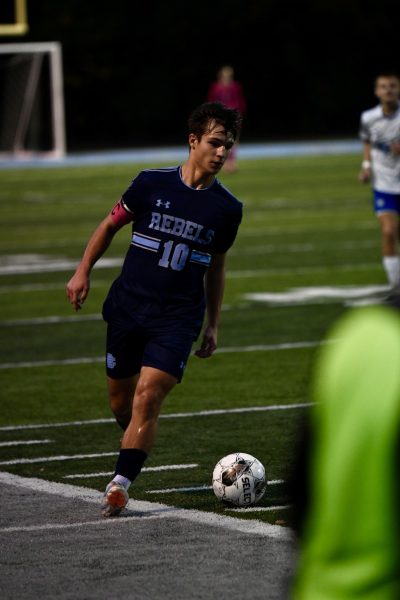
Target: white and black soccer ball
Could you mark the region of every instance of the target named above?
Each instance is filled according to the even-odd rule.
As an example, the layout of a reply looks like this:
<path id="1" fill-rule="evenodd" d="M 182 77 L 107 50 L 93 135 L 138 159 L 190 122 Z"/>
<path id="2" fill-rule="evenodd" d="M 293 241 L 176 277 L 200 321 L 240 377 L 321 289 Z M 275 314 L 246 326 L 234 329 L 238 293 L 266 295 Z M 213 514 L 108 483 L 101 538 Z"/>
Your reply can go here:
<path id="1" fill-rule="evenodd" d="M 226 456 L 219 460 L 214 469 L 212 479 L 213 490 L 217 498 L 223 502 L 232 505 L 240 507 L 248 507 L 254 505 L 261 499 L 265 492 L 266 488 L 266 478 L 264 466 L 258 459 L 251 455 L 246 453 L 237 452 Z"/>

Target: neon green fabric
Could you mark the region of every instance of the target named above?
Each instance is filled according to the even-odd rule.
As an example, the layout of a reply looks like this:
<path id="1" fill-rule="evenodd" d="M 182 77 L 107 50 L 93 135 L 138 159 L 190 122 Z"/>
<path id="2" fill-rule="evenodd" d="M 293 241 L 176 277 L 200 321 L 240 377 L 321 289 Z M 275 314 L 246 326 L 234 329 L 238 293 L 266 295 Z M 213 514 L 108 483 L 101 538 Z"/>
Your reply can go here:
<path id="1" fill-rule="evenodd" d="M 400 437 L 400 314 L 386 307 L 370 307 L 354 310 L 341 319 L 331 332 L 329 344 L 323 347 L 316 365 L 313 389 L 314 399 L 317 403 L 312 414 L 312 434 L 314 439 L 311 457 L 311 503 L 303 540 L 300 545 L 299 560 L 292 598 L 296 600 L 339 600 L 352 599 L 375 600 L 400 600 L 400 542 L 398 481 L 400 468 L 396 463 L 396 453 Z"/>

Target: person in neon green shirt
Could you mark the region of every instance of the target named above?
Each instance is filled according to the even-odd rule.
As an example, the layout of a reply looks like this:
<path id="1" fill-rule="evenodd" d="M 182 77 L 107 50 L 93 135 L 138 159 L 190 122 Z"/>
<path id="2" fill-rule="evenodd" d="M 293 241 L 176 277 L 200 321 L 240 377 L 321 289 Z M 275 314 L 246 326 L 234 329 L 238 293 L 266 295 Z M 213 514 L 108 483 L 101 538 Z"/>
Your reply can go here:
<path id="1" fill-rule="evenodd" d="M 313 385 L 313 398 L 316 402 L 311 414 L 311 442 L 308 467 L 309 487 L 309 502 L 299 540 L 299 557 L 292 589 L 292 600 L 396 600 L 400 599 L 400 467 L 398 462 L 400 441 L 400 313 L 384 305 L 350 310 L 334 327 L 316 362 Z"/>

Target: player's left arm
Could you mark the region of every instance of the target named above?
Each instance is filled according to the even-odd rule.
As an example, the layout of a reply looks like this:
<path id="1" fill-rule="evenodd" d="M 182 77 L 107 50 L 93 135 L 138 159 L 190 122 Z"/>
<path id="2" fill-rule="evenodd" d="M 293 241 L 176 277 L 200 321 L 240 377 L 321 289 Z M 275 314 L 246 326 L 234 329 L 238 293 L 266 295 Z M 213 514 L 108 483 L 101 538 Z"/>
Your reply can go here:
<path id="1" fill-rule="evenodd" d="M 66 294 L 71 304 L 75 311 L 80 310 L 89 293 L 90 287 L 90 275 L 94 265 L 105 252 L 111 243 L 118 230 L 133 219 L 133 214 L 123 208 L 122 200 L 120 200 L 93 233 L 88 242 L 82 258 L 76 269 L 75 273 L 66 285 Z"/>
<path id="2" fill-rule="evenodd" d="M 208 358 L 213 354 L 217 347 L 218 328 L 224 291 L 225 279 L 225 253 L 219 253 L 213 255 L 211 263 L 205 277 L 205 290 L 207 313 L 207 321 L 203 336 L 201 347 L 194 354 L 201 358 Z"/>
<path id="3" fill-rule="evenodd" d="M 371 178 L 372 171 L 371 170 L 371 144 L 368 140 L 364 140 L 363 147 L 363 158 L 360 171 L 359 170 L 358 178 L 360 182 L 365 183 L 369 182 Z"/>

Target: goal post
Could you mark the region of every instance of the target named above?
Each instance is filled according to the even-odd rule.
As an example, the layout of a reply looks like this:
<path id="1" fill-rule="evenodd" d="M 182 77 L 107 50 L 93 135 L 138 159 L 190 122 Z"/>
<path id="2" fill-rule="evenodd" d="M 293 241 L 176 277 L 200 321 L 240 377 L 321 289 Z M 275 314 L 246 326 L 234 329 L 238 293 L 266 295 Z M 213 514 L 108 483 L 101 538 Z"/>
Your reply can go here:
<path id="1" fill-rule="evenodd" d="M 66 151 L 62 56 L 61 46 L 59 42 L 39 42 L 37 43 L 20 43 L 0 44 L 0 155 L 11 155 L 15 157 L 21 157 L 27 154 L 38 153 L 57 158 L 64 156 Z"/>
<path id="2" fill-rule="evenodd" d="M 14 0 L 14 18 L 13 22 L 7 23 L 0 23 L 0 35 L 11 36 L 20 35 L 24 35 L 28 32 L 29 28 L 27 19 L 26 0 Z"/>

